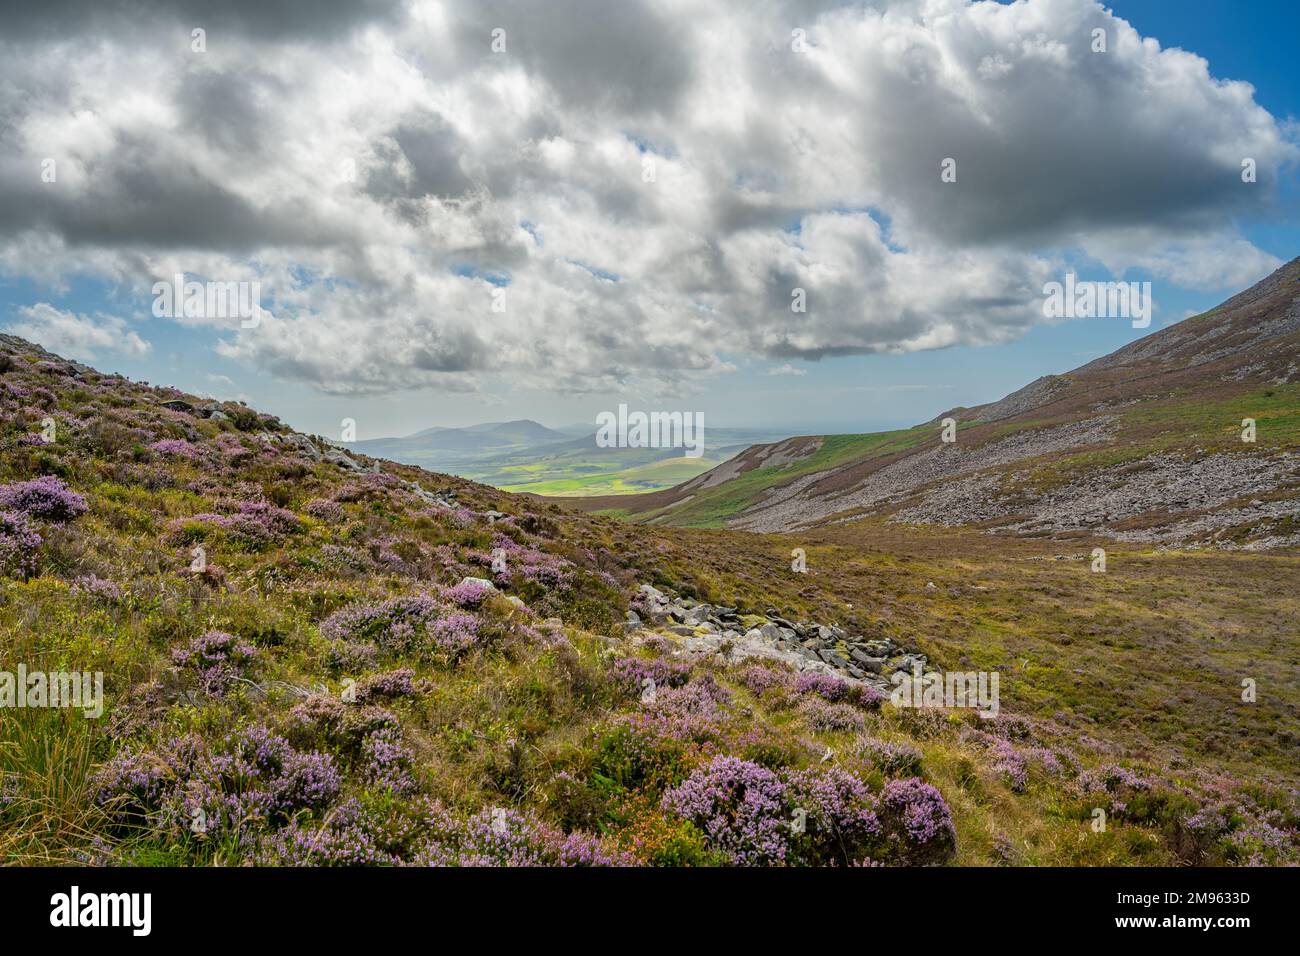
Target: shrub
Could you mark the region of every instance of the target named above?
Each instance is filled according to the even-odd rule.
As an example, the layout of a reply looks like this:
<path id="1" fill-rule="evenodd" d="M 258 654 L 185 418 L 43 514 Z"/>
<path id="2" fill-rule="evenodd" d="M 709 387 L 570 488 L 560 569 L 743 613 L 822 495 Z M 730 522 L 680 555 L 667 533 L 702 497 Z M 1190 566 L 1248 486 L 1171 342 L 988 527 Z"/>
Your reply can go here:
<path id="1" fill-rule="evenodd" d="M 889 781 L 882 790 L 878 813 L 890 851 L 899 862 L 912 865 L 927 865 L 945 862 L 956 853 L 956 834 L 948 805 L 936 788 L 916 778 Z"/>
<path id="2" fill-rule="evenodd" d="M 54 523 L 64 523 L 72 520 L 87 512 L 88 508 L 85 497 L 68 489 L 62 479 L 48 475 L 33 480 L 8 484 L 0 487 L 0 510 L 20 512 L 29 517 Z"/>
<path id="3" fill-rule="evenodd" d="M 254 647 L 231 634 L 219 631 L 210 631 L 195 639 L 185 646 L 172 650 L 172 660 L 178 666 L 195 672 L 204 691 L 219 696 L 224 694 L 243 676 L 258 653 Z"/>
<path id="4" fill-rule="evenodd" d="M 18 512 L 0 511 L 0 573 L 21 577 L 27 577 L 35 571 L 42 538 L 24 514 Z"/>
<path id="5" fill-rule="evenodd" d="M 911 744 L 886 742 L 870 737 L 861 737 L 855 743 L 852 751 L 855 756 L 868 761 L 885 774 L 892 776 L 915 776 L 921 769 L 922 753 Z"/>

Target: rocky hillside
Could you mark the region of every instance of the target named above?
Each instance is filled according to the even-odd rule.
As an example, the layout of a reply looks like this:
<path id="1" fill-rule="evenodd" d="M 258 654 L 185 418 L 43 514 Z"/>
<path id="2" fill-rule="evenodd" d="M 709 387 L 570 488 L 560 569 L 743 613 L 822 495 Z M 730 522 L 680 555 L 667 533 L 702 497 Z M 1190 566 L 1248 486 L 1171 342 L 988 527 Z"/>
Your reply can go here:
<path id="1" fill-rule="evenodd" d="M 1044 377 L 990 405 L 954 409 L 917 428 L 879 435 L 811 437 L 756 447 L 714 470 L 659 494 L 571 503 L 586 510 L 602 510 L 647 523 L 773 531 L 789 531 L 871 518 L 917 525 L 970 525 L 1004 534 L 1065 536 L 1098 535 L 1114 541 L 1225 548 L 1268 549 L 1300 545 L 1300 258 L 1213 310 L 1164 329 L 1065 375 Z M 940 422 L 950 416 L 958 425 L 955 442 L 942 442 Z M 1245 419 L 1255 422 L 1249 441 L 1243 440 Z"/>
<path id="2" fill-rule="evenodd" d="M 992 553 L 964 532 L 926 532 L 888 542 L 888 525 L 870 549 L 838 538 L 836 525 L 804 543 L 808 568 L 792 569 L 790 540 L 753 534 L 639 527 L 346 452 L 249 408 L 128 382 L 4 336 L 0 345 L 0 851 L 4 863 L 350 865 L 806 865 L 1280 863 L 1300 861 L 1294 756 L 1300 729 L 1292 639 L 1300 620 L 1295 601 L 1275 583 L 1298 570 L 1287 557 L 1208 553 L 1172 566 L 1153 555 L 1114 553 L 1111 575 L 1081 575 L 1079 564 L 1019 542 Z M 967 673 L 1001 677 L 996 709 L 940 700 L 909 708 L 888 699 L 899 674 L 934 683 Z M 767 459 L 789 464 L 856 450 L 828 439 L 770 450 Z M 103 694 L 52 699 L 77 674 Z M 1242 675 L 1259 684 L 1259 699 L 1242 700 Z"/>

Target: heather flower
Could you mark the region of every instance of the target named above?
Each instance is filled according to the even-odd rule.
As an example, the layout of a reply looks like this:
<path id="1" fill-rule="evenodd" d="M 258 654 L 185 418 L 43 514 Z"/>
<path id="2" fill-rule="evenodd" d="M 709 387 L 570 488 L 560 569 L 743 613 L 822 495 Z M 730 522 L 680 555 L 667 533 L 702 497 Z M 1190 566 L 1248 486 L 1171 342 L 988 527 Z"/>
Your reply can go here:
<path id="1" fill-rule="evenodd" d="M 93 574 L 77 578 L 73 583 L 72 588 L 74 592 L 86 595 L 107 602 L 113 602 L 121 600 L 124 595 L 123 589 L 113 581 L 100 578 Z"/>
<path id="2" fill-rule="evenodd" d="M 797 677 L 794 684 L 795 692 L 802 696 L 817 696 L 830 703 L 851 703 L 860 706 L 874 709 L 884 700 L 884 696 L 868 685 L 855 683 L 833 675 L 823 673 L 805 672 Z"/>
<path id="3" fill-rule="evenodd" d="M 473 578 L 467 578 L 446 591 L 446 596 L 451 602 L 464 609 L 476 609 L 496 590 L 491 585 Z"/>
<path id="4" fill-rule="evenodd" d="M 183 647 L 175 648 L 172 653 L 172 660 L 177 666 L 191 670 L 197 673 L 201 686 L 205 692 L 219 696 L 227 692 L 242 676 L 257 655 L 256 648 L 231 634 L 218 631 L 209 631 Z"/>
<path id="5" fill-rule="evenodd" d="M 85 497 L 68 489 L 61 478 L 47 475 L 32 480 L 8 484 L 0 487 L 0 510 L 19 512 L 31 518 L 57 523 L 64 523 L 72 520 L 87 512 L 88 507 Z"/>
<path id="6" fill-rule="evenodd" d="M 784 863 L 789 852 L 790 817 L 787 813 L 786 786 L 772 771 L 754 763 L 727 756 L 718 756 L 706 767 L 695 771 L 679 786 L 666 792 L 661 800 L 663 808 L 693 822 L 704 834 L 710 845 L 721 851 L 735 865 L 767 865 Z"/>
<path id="7" fill-rule="evenodd" d="M 759 665 L 750 665 L 740 672 L 737 678 L 741 684 L 757 695 L 761 695 L 772 689 L 792 689 L 795 684 L 793 676 L 790 672 Z"/>
<path id="8" fill-rule="evenodd" d="M 196 460 L 200 455 L 201 449 L 187 440 L 170 438 L 154 442 L 148 447 L 153 451 L 166 456 L 191 460 Z"/>
<path id="9" fill-rule="evenodd" d="M 835 862 L 847 864 L 870 851 L 882 834 L 881 824 L 874 810 L 876 802 L 860 779 L 844 770 L 831 768 L 796 771 L 788 776 L 786 799 L 799 815 L 799 827 L 792 828 L 793 850 L 801 864 L 812 865 Z"/>
<path id="10" fill-rule="evenodd" d="M 882 790 L 877 812 L 891 849 L 904 864 L 925 865 L 943 862 L 955 854 L 956 833 L 948 805 L 936 788 L 916 778 L 889 781 Z"/>
<path id="11" fill-rule="evenodd" d="M 375 698 L 394 698 L 415 696 L 417 692 L 414 680 L 414 671 L 408 667 L 365 678 L 356 686 L 356 699 L 359 704 Z"/>
<path id="12" fill-rule="evenodd" d="M 400 728 L 396 726 L 385 726 L 366 736 L 362 744 L 362 759 L 367 779 L 373 784 L 383 789 L 388 789 L 395 793 L 409 793 L 415 789 L 415 783 L 410 771 L 413 755 L 403 738 Z"/>
<path id="13" fill-rule="evenodd" d="M 479 620 L 471 614 L 453 613 L 442 616 L 428 625 L 428 632 L 437 647 L 453 655 L 464 652 L 476 644 L 478 640 Z"/>
<path id="14" fill-rule="evenodd" d="M 660 660 L 651 660 L 634 657 L 622 657 L 613 663 L 613 674 L 616 681 L 629 693 L 641 693 L 651 680 L 656 689 L 684 686 L 690 675 L 689 665 Z"/>
<path id="15" fill-rule="evenodd" d="M 104 764 L 95 776 L 95 803 L 111 811 L 119 823 L 143 821 L 156 828 L 210 835 L 281 824 L 300 811 L 324 810 L 338 797 L 341 778 L 329 755 L 296 750 L 284 739 L 259 724 L 230 733 L 214 748 L 193 733 L 168 741 L 158 748 L 123 751 Z"/>
<path id="16" fill-rule="evenodd" d="M 340 504 L 332 500 L 317 498 L 306 503 L 303 507 L 304 512 L 311 516 L 333 524 L 338 524 L 345 520 L 347 514 Z"/>
<path id="17" fill-rule="evenodd" d="M 860 711 L 849 704 L 841 703 L 829 703 L 822 699 L 814 697 L 805 700 L 799 705 L 799 710 L 813 730 L 821 732 L 862 731 L 865 727 L 865 719 Z"/>
<path id="18" fill-rule="evenodd" d="M 727 705 L 730 695 L 707 675 L 680 687 L 657 690 L 655 696 L 642 701 L 640 712 L 620 718 L 619 723 L 642 735 L 680 742 L 703 743 L 716 737 L 723 729 L 728 717 Z"/>
<path id="19" fill-rule="evenodd" d="M 0 573 L 22 577 L 26 577 L 36 570 L 38 552 L 42 539 L 25 515 L 20 512 L 0 511 Z"/>

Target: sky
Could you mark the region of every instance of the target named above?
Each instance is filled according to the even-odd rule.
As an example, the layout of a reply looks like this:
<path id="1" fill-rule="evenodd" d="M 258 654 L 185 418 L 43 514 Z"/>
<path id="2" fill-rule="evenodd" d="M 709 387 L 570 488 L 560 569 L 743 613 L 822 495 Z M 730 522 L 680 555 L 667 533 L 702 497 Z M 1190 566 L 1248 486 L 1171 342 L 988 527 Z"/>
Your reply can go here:
<path id="1" fill-rule="evenodd" d="M 707 424 L 813 433 L 907 427 L 951 408 L 990 402 L 1044 374 L 1060 373 L 1218 303 L 1300 254 L 1300 77 L 1293 50 L 1300 5 L 1282 0 L 1082 0 L 837 2 L 833 0 L 534 2 L 491 0 L 103 0 L 93 6 L 50 0 L 0 17 L 0 327 L 105 370 L 253 405 L 303 430 L 334 437 L 350 418 L 360 439 L 526 416 L 553 426 L 586 423 L 623 402 L 634 409 L 703 412 Z M 1120 318 L 1046 319 L 1043 287 L 1070 272 L 1088 280 L 1150 281 L 1155 305 L 1148 330 Z M 168 309 L 158 293 L 176 274 L 198 284 L 239 283 L 257 309 Z"/>

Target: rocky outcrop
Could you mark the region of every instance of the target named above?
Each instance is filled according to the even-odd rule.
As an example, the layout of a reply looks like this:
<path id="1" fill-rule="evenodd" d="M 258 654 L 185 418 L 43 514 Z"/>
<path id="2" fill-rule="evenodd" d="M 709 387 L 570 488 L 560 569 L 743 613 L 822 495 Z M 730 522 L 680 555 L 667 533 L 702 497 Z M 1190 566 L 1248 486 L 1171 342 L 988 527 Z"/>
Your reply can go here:
<path id="1" fill-rule="evenodd" d="M 635 645 L 655 636 L 674 643 L 679 654 L 716 658 L 726 663 L 738 663 L 750 659 L 764 659 L 786 663 L 796 670 L 831 674 L 887 692 L 893 689 L 892 675 L 899 671 L 910 673 L 917 667 L 930 672 L 927 655 L 904 649 L 890 638 L 872 639 L 849 633 L 838 625 L 789 621 L 770 608 L 762 614 L 742 614 L 734 607 L 707 604 L 671 595 L 645 583 L 640 588 L 623 629 Z"/>

